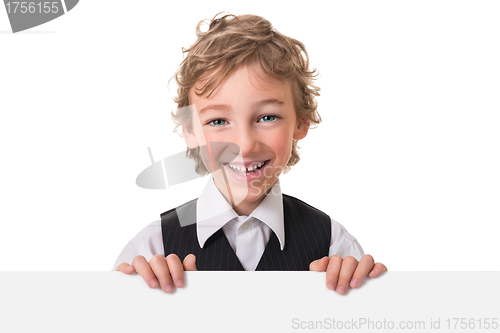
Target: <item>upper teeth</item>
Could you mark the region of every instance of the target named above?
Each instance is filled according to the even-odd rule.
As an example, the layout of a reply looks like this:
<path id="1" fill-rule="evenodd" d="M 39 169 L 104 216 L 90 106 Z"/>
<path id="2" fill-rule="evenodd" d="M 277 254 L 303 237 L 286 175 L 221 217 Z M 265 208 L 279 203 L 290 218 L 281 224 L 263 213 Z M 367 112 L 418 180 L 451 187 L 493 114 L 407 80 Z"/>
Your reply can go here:
<path id="1" fill-rule="evenodd" d="M 230 164 L 230 167 L 234 169 L 236 169 L 242 172 L 249 172 L 254 170 L 262 166 L 265 163 L 258 163 L 253 166 L 246 168 L 244 166 L 240 166 L 232 164 Z"/>

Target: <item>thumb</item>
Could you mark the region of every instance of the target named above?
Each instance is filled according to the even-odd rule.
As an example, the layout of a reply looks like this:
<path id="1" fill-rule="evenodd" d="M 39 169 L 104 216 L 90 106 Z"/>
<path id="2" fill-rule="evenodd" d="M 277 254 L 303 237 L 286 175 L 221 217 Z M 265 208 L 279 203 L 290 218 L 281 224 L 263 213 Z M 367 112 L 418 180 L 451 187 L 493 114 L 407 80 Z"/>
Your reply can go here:
<path id="1" fill-rule="evenodd" d="M 327 268 L 329 262 L 329 258 L 325 256 L 325 257 L 322 258 L 314 261 L 310 263 L 310 271 L 325 272 Z"/>
<path id="2" fill-rule="evenodd" d="M 384 264 L 380 263 L 376 263 L 372 269 L 369 274 L 370 277 L 373 278 L 380 276 L 383 273 L 388 270 L 386 266 Z"/>
<path id="3" fill-rule="evenodd" d="M 131 274 L 135 272 L 135 270 L 134 266 L 127 264 L 129 263 L 123 262 L 125 263 L 121 263 L 118 267 L 116 267 L 115 271 L 119 271 L 126 274 Z"/>
<path id="4" fill-rule="evenodd" d="M 184 271 L 197 271 L 196 264 L 196 259 L 195 255 L 191 254 L 188 254 L 184 259 L 183 263 Z"/>

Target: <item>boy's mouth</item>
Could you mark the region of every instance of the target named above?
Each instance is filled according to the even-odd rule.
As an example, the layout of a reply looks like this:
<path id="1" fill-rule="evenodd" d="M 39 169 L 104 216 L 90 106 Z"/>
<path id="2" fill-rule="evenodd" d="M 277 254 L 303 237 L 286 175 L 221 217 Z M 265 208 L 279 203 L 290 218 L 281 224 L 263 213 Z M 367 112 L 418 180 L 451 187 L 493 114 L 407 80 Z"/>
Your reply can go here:
<path id="1" fill-rule="evenodd" d="M 250 175 L 258 171 L 268 164 L 269 160 L 265 160 L 267 161 L 259 162 L 254 162 L 249 165 L 235 164 L 229 163 L 228 166 L 231 170 L 241 175 Z"/>

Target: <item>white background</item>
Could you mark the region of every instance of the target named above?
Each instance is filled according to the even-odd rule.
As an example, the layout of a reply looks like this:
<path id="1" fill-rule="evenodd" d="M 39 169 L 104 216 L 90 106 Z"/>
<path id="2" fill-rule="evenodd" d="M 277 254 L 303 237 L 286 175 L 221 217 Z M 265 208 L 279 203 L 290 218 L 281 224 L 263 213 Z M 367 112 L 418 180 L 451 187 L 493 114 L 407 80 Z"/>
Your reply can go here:
<path id="1" fill-rule="evenodd" d="M 350 1 L 335 2 L 291 1 L 286 2 L 256 1 L 243 5 L 233 1 L 102 1 L 82 0 L 72 11 L 52 22 L 12 35 L 5 9 L 0 8 L 0 254 L 1 270 L 110 270 L 120 251 L 133 236 L 163 212 L 200 195 L 207 178 L 161 190 L 144 190 L 135 185 L 136 176 L 151 163 L 146 147 L 151 147 L 156 160 L 184 150 L 184 141 L 172 131 L 170 113 L 174 108 L 175 82 L 168 83 L 183 58 L 181 48 L 194 43 L 196 22 L 221 12 L 259 14 L 272 22 L 276 29 L 305 43 L 313 66 L 320 71 L 319 111 L 324 121 L 301 142 L 301 162 L 281 179 L 283 191 L 319 208 L 344 225 L 373 257 L 393 270 L 500 270 L 498 233 L 500 193 L 500 100 L 500 4 L 495 1 Z"/>

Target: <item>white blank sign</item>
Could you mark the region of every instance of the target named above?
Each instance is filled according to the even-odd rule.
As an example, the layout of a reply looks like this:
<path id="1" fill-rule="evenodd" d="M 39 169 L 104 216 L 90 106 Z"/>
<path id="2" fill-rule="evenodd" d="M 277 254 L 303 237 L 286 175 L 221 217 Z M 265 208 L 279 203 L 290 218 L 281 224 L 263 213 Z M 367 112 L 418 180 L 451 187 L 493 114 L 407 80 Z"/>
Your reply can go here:
<path id="1" fill-rule="evenodd" d="M 210 332 L 295 332 L 310 328 L 332 330 L 333 324 L 339 332 L 353 325 L 352 331 L 371 331 L 402 330 L 402 325 L 418 332 L 435 332 L 440 330 L 467 325 L 461 332 L 477 332 L 480 325 L 491 325 L 485 332 L 499 332 L 493 326 L 500 316 L 498 304 L 500 272 L 388 272 L 378 278 L 366 280 L 359 289 L 349 291 L 347 295 L 341 296 L 325 288 L 325 273 L 309 272 L 186 272 L 186 288 L 167 294 L 158 289 L 149 289 L 139 275 L 126 275 L 119 272 L 0 272 L 0 301 L 0 330 L 7 332 Z"/>

